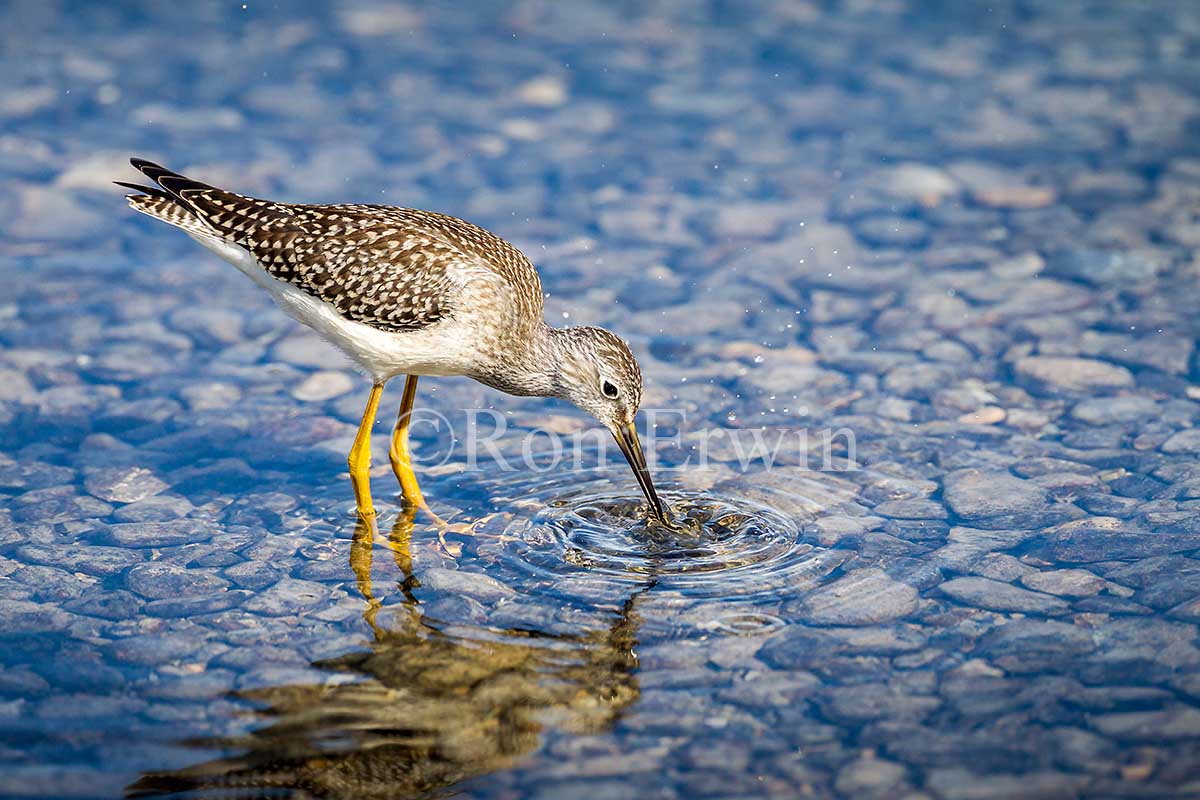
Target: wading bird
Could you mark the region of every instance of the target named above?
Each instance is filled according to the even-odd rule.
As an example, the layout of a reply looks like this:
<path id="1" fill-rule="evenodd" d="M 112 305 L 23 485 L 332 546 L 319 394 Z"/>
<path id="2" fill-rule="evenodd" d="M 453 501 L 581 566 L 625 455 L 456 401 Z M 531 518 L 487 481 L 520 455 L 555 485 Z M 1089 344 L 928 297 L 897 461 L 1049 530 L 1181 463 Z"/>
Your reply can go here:
<path id="1" fill-rule="evenodd" d="M 634 424 L 643 389 L 640 369 L 628 346 L 608 329 L 587 326 L 554 328 L 544 322 L 542 289 L 535 267 L 517 248 L 477 225 L 440 213 L 378 205 L 318 205 L 282 203 L 245 197 L 190 179 L 143 159 L 130 160 L 156 186 L 116 182 L 139 193 L 126 197 L 134 209 L 179 228 L 268 290 L 283 310 L 338 347 L 372 380 L 371 392 L 348 461 L 359 516 L 367 520 L 375 515 L 369 487 L 370 435 L 384 384 L 394 376 L 407 376 L 389 455 L 406 503 L 426 507 L 410 459 L 408 433 L 418 376 L 466 376 L 511 395 L 560 397 L 594 416 L 611 431 L 635 475 L 655 518 L 667 525 L 666 509 L 655 492 Z"/>

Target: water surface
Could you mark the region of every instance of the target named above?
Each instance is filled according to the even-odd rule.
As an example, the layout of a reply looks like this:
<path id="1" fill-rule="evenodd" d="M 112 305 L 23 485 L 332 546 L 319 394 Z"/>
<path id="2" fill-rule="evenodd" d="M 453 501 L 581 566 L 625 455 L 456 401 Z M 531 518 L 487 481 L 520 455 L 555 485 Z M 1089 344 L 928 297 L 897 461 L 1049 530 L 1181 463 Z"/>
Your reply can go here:
<path id="1" fill-rule="evenodd" d="M 1196 795 L 1200 738 L 1200 493 L 1197 338 L 1200 154 L 1200 7 L 1186 3 L 868 2 L 819 3 L 224 4 L 7 3 L 0 28 L 0 752 L 0 794 L 16 797 L 216 796 L 417 797 L 1123 797 Z M 132 180 L 128 155 L 148 157 L 240 192 L 292 200 L 386 202 L 462 215 L 516 242 L 541 268 L 552 323 L 607 325 L 630 339 L 646 376 L 646 406 L 665 410 L 656 482 L 686 523 L 678 537 L 642 524 L 637 486 L 620 460 L 569 471 L 520 457 L 534 426 L 572 435 L 590 424 L 559 402 L 505 397 L 464 380 L 422 380 L 417 401 L 454 427 L 416 429 L 415 448 L 434 462 L 422 485 L 447 527 L 400 513 L 377 426 L 378 531 L 356 526 L 344 461 L 367 395 L 365 381 L 241 277 L 178 233 L 129 213 L 111 179 Z M 461 445 L 467 408 L 500 412 L 499 455 L 471 463 Z M 755 431 L 794 437 L 770 466 L 739 446 Z M 386 421 L 400 398 L 396 386 L 383 396 Z"/>

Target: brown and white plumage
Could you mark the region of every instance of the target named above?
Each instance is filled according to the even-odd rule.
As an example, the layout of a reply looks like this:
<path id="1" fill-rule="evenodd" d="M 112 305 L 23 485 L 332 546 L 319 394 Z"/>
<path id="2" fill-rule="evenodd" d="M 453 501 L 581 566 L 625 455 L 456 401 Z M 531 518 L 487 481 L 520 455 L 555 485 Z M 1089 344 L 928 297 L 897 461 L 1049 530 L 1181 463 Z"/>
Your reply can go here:
<path id="1" fill-rule="evenodd" d="M 524 313 L 541 315 L 541 288 L 534 266 L 515 247 L 478 226 L 453 217 L 432 212 L 376 205 L 309 205 L 281 203 L 250 198 L 193 181 L 146 162 L 135 164 L 163 187 L 165 196 L 131 195 L 132 207 L 198 235 L 213 235 L 246 249 L 273 277 L 293 285 L 335 307 L 345 317 L 388 332 L 417 330 L 454 313 L 454 269 L 481 267 L 495 272 L 515 288 Z"/>
<path id="2" fill-rule="evenodd" d="M 120 183 L 139 192 L 127 197 L 132 208 L 183 230 L 267 289 L 286 312 L 317 331 L 351 358 L 379 386 L 396 375 L 465 375 L 511 394 L 566 398 L 602 421 L 618 438 L 657 514 L 662 516 L 638 445 L 635 457 L 630 450 L 636 443 L 633 421 L 641 399 L 642 376 L 625 342 L 604 329 L 589 327 L 557 329 L 544 324 L 542 288 L 535 267 L 516 247 L 476 225 L 441 213 L 377 205 L 317 205 L 282 203 L 246 197 L 186 177 L 143 159 L 130 162 L 157 186 Z"/>
<path id="3" fill-rule="evenodd" d="M 473 374 L 462 361 L 462 345 L 471 345 L 475 368 L 491 369 L 505 342 L 531 338 L 542 323 L 542 291 L 535 268 L 515 247 L 476 225 L 439 213 L 375 205 L 314 205 L 282 203 L 246 197 L 196 181 L 137 158 L 132 164 L 157 183 L 158 188 L 122 184 L 145 192 L 127 197 L 132 208 L 180 228 L 242 269 L 275 294 L 285 310 L 328 336 L 367 372 L 381 381 L 399 374 Z M 399 335 L 410 358 L 397 357 L 379 333 Z M 438 349 L 445 362 L 440 368 L 427 363 L 430 348 Z M 479 318 L 486 306 L 491 321 Z"/>

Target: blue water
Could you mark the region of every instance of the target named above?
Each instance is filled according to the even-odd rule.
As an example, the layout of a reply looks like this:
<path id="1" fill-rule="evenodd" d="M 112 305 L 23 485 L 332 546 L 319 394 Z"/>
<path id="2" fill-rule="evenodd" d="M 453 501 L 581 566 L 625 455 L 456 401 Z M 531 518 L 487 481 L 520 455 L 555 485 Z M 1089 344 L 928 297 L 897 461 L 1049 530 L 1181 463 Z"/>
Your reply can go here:
<path id="1" fill-rule="evenodd" d="M 0 787 L 10 797 L 935 797 L 1189 796 L 1200 792 L 1200 515 L 1200 371 L 1195 354 L 1200 226 L 1200 5 L 1180 3 L 859 1 L 840 3 L 5 3 L 0 10 Z M 690 527 L 674 538 L 640 524 L 637 487 L 613 449 L 602 469 L 588 419 L 560 402 L 507 397 L 462 379 L 422 379 L 417 407 L 436 415 L 413 430 L 425 494 L 449 527 L 401 513 L 384 448 L 400 390 L 390 387 L 374 434 L 379 531 L 356 526 L 344 461 L 366 398 L 367 381 L 236 272 L 177 232 L 128 210 L 113 180 L 136 180 L 135 154 L 243 194 L 291 201 L 388 203 L 454 213 L 507 237 L 539 264 L 551 323 L 605 325 L 630 340 L 646 378 L 644 408 L 659 409 L 656 482 Z M 485 421 L 497 450 L 468 455 L 469 416 Z M 552 442 L 580 443 L 581 461 L 561 460 Z"/>

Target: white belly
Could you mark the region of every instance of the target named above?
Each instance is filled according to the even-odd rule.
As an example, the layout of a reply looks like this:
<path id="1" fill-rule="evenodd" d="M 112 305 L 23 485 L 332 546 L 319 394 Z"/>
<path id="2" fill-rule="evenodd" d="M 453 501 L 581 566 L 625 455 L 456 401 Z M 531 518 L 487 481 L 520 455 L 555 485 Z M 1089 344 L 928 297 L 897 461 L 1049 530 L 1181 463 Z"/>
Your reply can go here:
<path id="1" fill-rule="evenodd" d="M 343 352 L 365 373 L 378 383 L 402 374 L 433 376 L 466 375 L 475 361 L 476 345 L 464 332 L 464 328 L 443 321 L 417 331 L 397 333 L 383 331 L 361 323 L 345 319 L 332 306 L 288 283 L 275 278 L 260 266 L 255 258 L 242 247 L 218 239 L 188 232 L 190 236 L 207 248 L 231 263 L 262 287 L 268 290 L 286 313 L 313 329 Z"/>

